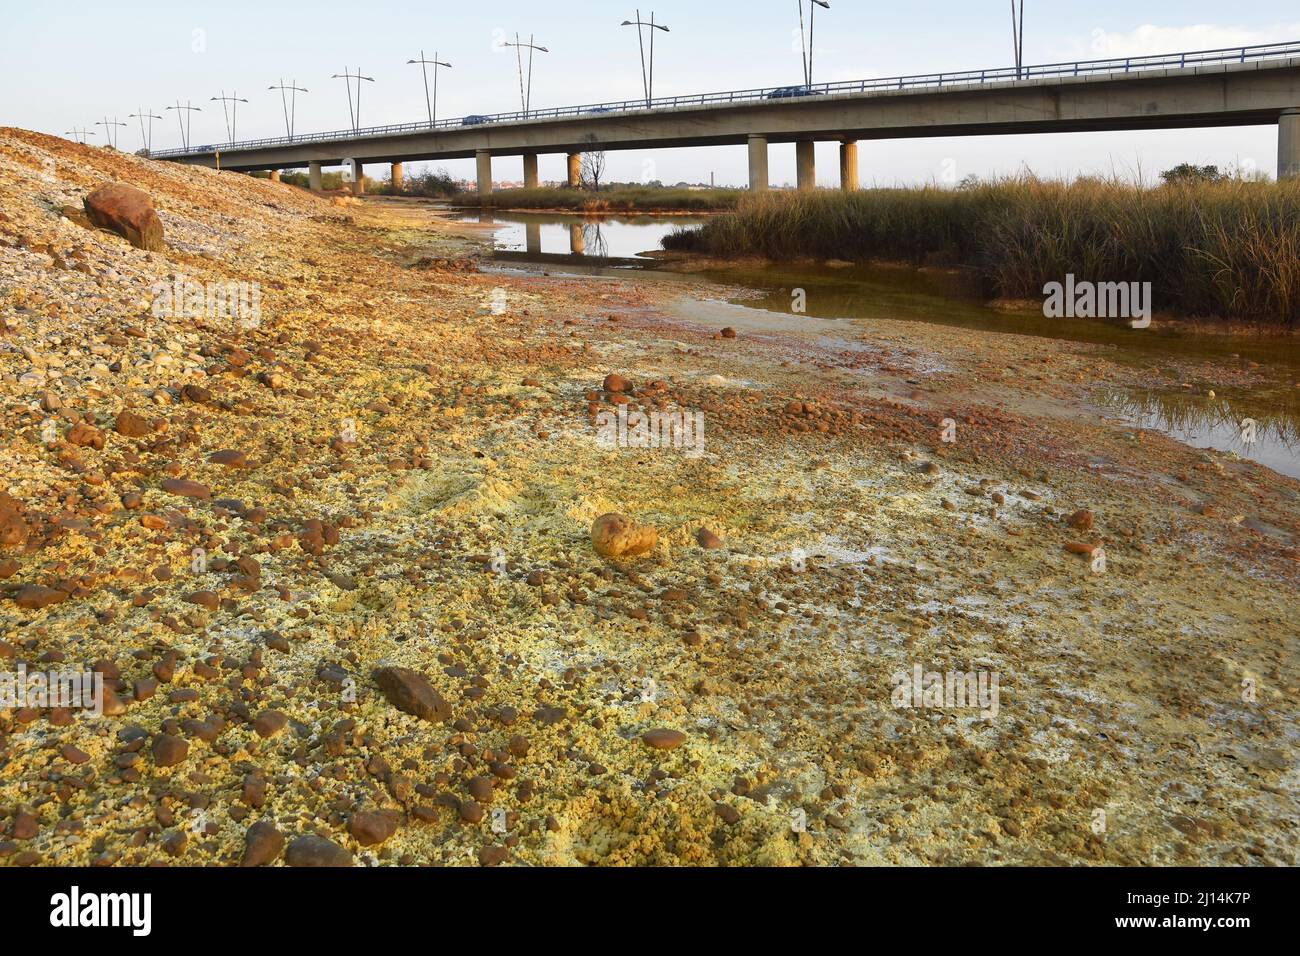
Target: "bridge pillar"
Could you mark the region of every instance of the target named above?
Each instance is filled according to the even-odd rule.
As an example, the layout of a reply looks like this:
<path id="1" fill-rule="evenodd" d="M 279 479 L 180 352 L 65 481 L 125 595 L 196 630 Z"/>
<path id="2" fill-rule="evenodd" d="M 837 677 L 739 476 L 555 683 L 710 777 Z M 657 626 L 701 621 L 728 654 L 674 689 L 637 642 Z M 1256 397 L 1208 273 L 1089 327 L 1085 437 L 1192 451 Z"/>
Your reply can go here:
<path id="1" fill-rule="evenodd" d="M 276 169 L 277 170 L 271 170 L 269 177 L 270 181 L 277 182 L 281 182 L 281 175 L 280 170 Z"/>
<path id="2" fill-rule="evenodd" d="M 322 166 L 320 162 L 309 162 L 309 190 L 318 192 L 322 190 Z"/>
<path id="3" fill-rule="evenodd" d="M 403 164 L 399 162 L 391 163 L 391 183 L 394 191 L 400 192 L 404 182 L 404 171 Z"/>
<path id="4" fill-rule="evenodd" d="M 797 188 L 801 190 L 811 190 L 816 188 L 815 159 L 815 143 L 811 141 L 797 141 L 796 146 Z"/>
<path id="5" fill-rule="evenodd" d="M 537 188 L 539 184 L 538 161 L 538 157 L 535 153 L 523 154 L 523 172 L 524 188 L 533 189 Z"/>
<path id="6" fill-rule="evenodd" d="M 843 191 L 849 192 L 856 191 L 860 188 L 859 181 L 858 143 L 854 140 L 839 144 L 841 187 Z"/>
<path id="7" fill-rule="evenodd" d="M 353 161 L 353 173 L 352 192 L 354 196 L 364 195 L 365 191 L 364 182 L 364 172 L 362 163 L 358 161 Z"/>
<path id="8" fill-rule="evenodd" d="M 567 185 L 571 188 L 577 188 L 581 183 L 581 153 L 569 153 L 567 156 Z"/>
<path id="9" fill-rule="evenodd" d="M 585 242 L 585 231 L 583 223 L 572 223 L 570 226 L 570 245 L 571 253 L 575 255 L 580 255 L 585 254 L 586 245 Z"/>
<path id="10" fill-rule="evenodd" d="M 1279 118 L 1278 131 L 1278 140 L 1279 144 L 1277 177 L 1279 181 L 1286 179 L 1300 179 L 1300 108 L 1284 110 Z"/>
<path id="11" fill-rule="evenodd" d="M 525 224 L 526 244 L 526 250 L 528 254 L 533 255 L 541 254 L 541 227 L 539 222 L 528 222 Z"/>
<path id="12" fill-rule="evenodd" d="M 491 195 L 493 186 L 492 179 L 492 165 L 490 152 L 482 149 L 476 152 L 477 189 L 480 196 Z"/>
<path id="13" fill-rule="evenodd" d="M 750 134 L 748 138 L 749 180 L 749 187 L 751 191 L 766 191 L 769 185 L 768 164 L 768 144 L 765 136 Z"/>

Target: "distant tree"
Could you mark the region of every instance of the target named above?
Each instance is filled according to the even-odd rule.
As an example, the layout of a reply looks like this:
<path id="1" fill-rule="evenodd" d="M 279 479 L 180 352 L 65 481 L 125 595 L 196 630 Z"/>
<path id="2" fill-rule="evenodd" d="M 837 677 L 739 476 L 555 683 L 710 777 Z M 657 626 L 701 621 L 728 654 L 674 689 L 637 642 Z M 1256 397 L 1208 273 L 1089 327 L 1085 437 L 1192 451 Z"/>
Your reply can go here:
<path id="1" fill-rule="evenodd" d="M 1214 183 L 1224 181 L 1230 177 L 1220 171 L 1216 165 L 1208 165 L 1200 166 L 1188 163 L 1183 163 L 1161 173 L 1162 180 L 1167 184 Z"/>
<path id="2" fill-rule="evenodd" d="M 437 198 L 444 198 L 456 196 L 463 192 L 463 188 L 460 183 L 453 179 L 445 168 L 439 168 L 436 172 L 428 169 L 422 174 L 408 178 L 403 185 L 403 194 Z"/>
<path id="3" fill-rule="evenodd" d="M 582 156 L 580 177 L 584 188 L 590 188 L 594 191 L 600 191 L 600 182 L 604 175 L 606 168 L 606 155 L 603 149 L 592 148 L 584 152 Z M 594 134 L 587 136 L 587 141 L 594 147 L 598 142 Z"/>

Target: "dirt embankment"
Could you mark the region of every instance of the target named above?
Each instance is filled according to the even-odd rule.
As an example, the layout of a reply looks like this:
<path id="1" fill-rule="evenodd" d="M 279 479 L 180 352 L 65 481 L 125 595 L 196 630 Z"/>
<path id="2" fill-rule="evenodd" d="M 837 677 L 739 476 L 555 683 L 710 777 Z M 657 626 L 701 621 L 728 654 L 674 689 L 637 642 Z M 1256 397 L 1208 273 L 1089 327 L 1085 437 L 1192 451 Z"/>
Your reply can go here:
<path id="1" fill-rule="evenodd" d="M 1099 349 L 891 322 L 861 323 L 832 336 L 798 327 L 735 330 L 673 305 L 683 284 L 485 275 L 461 265 L 469 245 L 388 208 L 332 202 L 268 181 L 150 162 L 16 130 L 0 130 L 0 398 L 7 427 L 0 445 L 0 651 L 6 671 L 94 668 L 108 689 L 105 715 L 36 707 L 0 709 L 0 863 L 319 863 L 1296 863 L 1297 485 L 1252 464 L 1097 422 L 1077 413 L 1086 383 L 1128 375 Z M 167 252 L 146 253 L 59 215 L 108 178 L 150 193 L 166 228 Z M 896 697 L 914 668 L 997 677 L 1000 694 L 980 709 Z M 610 510 L 657 528 L 655 548 L 636 559 L 607 560 L 594 553 L 587 529 Z M 156 306 L 177 290 L 256 282 L 257 316 Z M 677 414 L 678 440 L 638 442 L 619 408 Z"/>

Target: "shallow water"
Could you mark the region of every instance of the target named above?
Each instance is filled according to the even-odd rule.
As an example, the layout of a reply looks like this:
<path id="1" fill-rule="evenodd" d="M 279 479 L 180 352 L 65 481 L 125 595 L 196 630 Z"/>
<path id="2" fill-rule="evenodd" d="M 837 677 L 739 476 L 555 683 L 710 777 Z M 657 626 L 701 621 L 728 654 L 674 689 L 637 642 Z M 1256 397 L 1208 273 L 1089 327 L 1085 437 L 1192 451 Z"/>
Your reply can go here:
<path id="1" fill-rule="evenodd" d="M 597 261 L 642 259 L 642 253 L 660 249 L 660 239 L 678 226 L 696 225 L 706 220 L 702 216 L 604 215 L 588 216 L 554 213 L 469 211 L 457 213 L 454 217 L 462 221 L 494 225 L 493 246 L 497 255 L 536 257 L 536 261 L 546 261 L 550 257 L 571 257 Z"/>
<path id="2" fill-rule="evenodd" d="M 1103 391 L 1097 396 L 1099 403 L 1111 413 L 1139 427 L 1161 432 L 1195 448 L 1212 448 L 1254 461 L 1288 476 L 1300 478 L 1300 389 L 1292 388 L 1293 396 L 1271 390 L 1264 394 L 1248 394 L 1231 390 L 1226 393 L 1216 392 L 1215 396 L 1188 394 L 1180 390 L 1135 390 Z"/>
<path id="3" fill-rule="evenodd" d="M 859 319 L 910 320 L 984 330 L 993 335 L 1010 333 L 1107 346 L 1109 360 L 1160 370 L 1169 358 L 1206 362 L 1234 371 L 1259 363 L 1252 371 L 1264 379 L 1262 386 L 1248 390 L 1226 388 L 1212 379 L 1185 383 L 1166 370 L 1169 387 L 1128 391 L 1100 390 L 1093 399 L 1107 414 L 1141 428 L 1158 431 L 1196 448 L 1208 447 L 1254 460 L 1282 474 L 1300 478 L 1300 339 L 1195 333 L 1168 321 L 1144 330 L 1102 320 L 1052 319 L 1033 312 L 1010 312 L 988 307 L 977 290 L 958 274 L 889 267 L 740 267 L 704 273 L 703 277 L 753 292 L 720 302 L 689 302 L 691 317 L 710 324 L 773 328 L 815 325 L 831 336 L 837 321 Z M 472 213 L 458 217 L 471 222 L 495 222 L 494 246 L 499 260 L 588 267 L 653 266 L 641 253 L 659 248 L 660 239 L 674 229 L 703 221 L 701 217 L 643 215 L 590 217 L 553 213 Z"/>

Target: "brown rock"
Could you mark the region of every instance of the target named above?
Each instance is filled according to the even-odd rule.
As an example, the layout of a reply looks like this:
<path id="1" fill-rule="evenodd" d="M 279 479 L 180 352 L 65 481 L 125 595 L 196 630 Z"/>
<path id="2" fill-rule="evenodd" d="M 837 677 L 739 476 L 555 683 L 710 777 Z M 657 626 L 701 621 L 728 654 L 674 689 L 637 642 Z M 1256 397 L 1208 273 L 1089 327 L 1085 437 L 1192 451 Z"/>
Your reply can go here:
<path id="1" fill-rule="evenodd" d="M 675 749 L 685 742 L 687 738 L 686 734 L 681 731 L 663 728 L 657 728 L 648 731 L 642 735 L 643 742 L 654 749 Z"/>
<path id="2" fill-rule="evenodd" d="M 182 738 L 168 734 L 159 734 L 153 740 L 151 748 L 155 764 L 160 767 L 170 767 L 180 763 L 186 759 L 189 748 L 189 743 Z"/>
<path id="3" fill-rule="evenodd" d="M 737 334 L 735 329 L 731 327 L 724 327 L 720 333 L 723 338 L 734 339 Z"/>
<path id="4" fill-rule="evenodd" d="M 1069 526 L 1078 530 L 1087 531 L 1092 529 L 1094 522 L 1094 513 L 1090 510 L 1084 509 L 1080 509 L 1069 516 L 1065 521 Z"/>
<path id="5" fill-rule="evenodd" d="M 427 720 L 440 722 L 451 718 L 451 709 L 449 705 L 422 674 L 409 668 L 395 667 L 376 668 L 372 675 L 389 702 L 402 711 Z"/>
<path id="6" fill-rule="evenodd" d="M 509 851 L 505 847 L 494 845 L 490 845 L 481 848 L 477 854 L 479 862 L 481 866 L 495 866 L 506 861 L 509 857 Z"/>
<path id="7" fill-rule="evenodd" d="M 19 548 L 26 544 L 30 533 L 30 529 L 24 517 L 24 509 L 22 503 L 5 492 L 0 492 L 0 548 Z"/>
<path id="8" fill-rule="evenodd" d="M 193 480 L 176 478 L 168 478 L 161 482 L 162 489 L 172 494 L 183 497 L 205 499 L 211 498 L 211 490 L 206 486 Z"/>
<path id="9" fill-rule="evenodd" d="M 60 753 L 63 758 L 74 764 L 81 764 L 90 760 L 90 755 L 71 744 L 67 744 L 61 748 Z"/>
<path id="10" fill-rule="evenodd" d="M 265 804 L 267 787 L 267 782 L 265 778 L 257 774 L 250 773 L 244 776 L 241 788 L 241 801 L 248 806 L 255 809 L 260 808 Z"/>
<path id="11" fill-rule="evenodd" d="M 34 815 L 27 811 L 21 810 L 15 813 L 13 820 L 12 834 L 15 839 L 26 840 L 31 839 L 36 836 L 39 831 L 38 822 Z"/>
<path id="12" fill-rule="evenodd" d="M 15 603 L 20 607 L 26 609 L 40 609 L 66 600 L 69 596 L 67 592 L 34 584 L 28 584 L 21 588 L 14 597 Z"/>
<path id="13" fill-rule="evenodd" d="M 244 867 L 256 867 L 272 862 L 277 859 L 283 850 L 285 842 L 283 836 L 272 821 L 262 820 L 248 827 L 245 837 L 245 849 L 240 865 Z"/>
<path id="14" fill-rule="evenodd" d="M 243 468 L 247 467 L 247 458 L 245 453 L 241 451 L 230 449 L 215 451 L 208 457 L 211 463 L 233 468 Z"/>
<path id="15" fill-rule="evenodd" d="M 353 814 L 348 824 L 349 832 L 358 843 L 364 846 L 381 844 L 396 832 L 399 821 L 398 815 L 390 811 L 360 811 Z"/>
<path id="16" fill-rule="evenodd" d="M 115 423 L 115 430 L 120 434 L 126 437 L 141 437 L 149 435 L 152 431 L 152 426 L 146 418 L 134 412 L 125 409 L 118 413 Z"/>
<path id="17" fill-rule="evenodd" d="M 184 600 L 188 603 L 194 604 L 205 608 L 210 611 L 215 611 L 219 608 L 220 601 L 219 596 L 214 592 L 205 590 L 193 592 L 185 596 Z"/>
<path id="18" fill-rule="evenodd" d="M 284 713 L 273 710 L 267 710 L 258 715 L 253 724 L 255 730 L 262 738 L 269 738 L 280 732 L 288 722 L 288 717 Z"/>
<path id="19" fill-rule="evenodd" d="M 493 794 L 493 783 L 491 778 L 486 776 L 477 776 L 468 781 L 467 789 L 473 799 L 481 803 L 491 802 Z"/>
<path id="20" fill-rule="evenodd" d="M 296 838 L 289 843 L 285 856 L 287 865 L 297 867 L 349 867 L 353 865 L 352 856 L 347 850 L 330 840 L 319 836 L 309 835 Z"/>
<path id="21" fill-rule="evenodd" d="M 84 207 L 89 220 L 98 227 L 112 230 L 138 248 L 157 252 L 165 250 L 163 226 L 149 196 L 142 191 L 126 184 L 110 183 L 101 186 L 85 198 Z"/>
<path id="22" fill-rule="evenodd" d="M 607 392 L 620 393 L 624 393 L 630 391 L 632 387 L 630 382 L 622 376 L 616 373 L 611 373 L 604 378 L 603 387 Z"/>
<path id="23" fill-rule="evenodd" d="M 621 514 L 612 512 L 599 516 L 593 524 L 590 532 L 593 545 L 598 554 L 608 558 L 630 557 L 642 554 L 652 549 L 657 542 L 657 532 L 652 526 L 638 526 L 629 518 Z"/>
<path id="24" fill-rule="evenodd" d="M 106 716 L 120 716 L 126 713 L 128 709 L 128 705 L 113 688 L 105 686 L 102 691 L 103 699 L 102 713 Z"/>
<path id="25" fill-rule="evenodd" d="M 103 448 L 105 443 L 102 433 L 96 428 L 84 422 L 78 422 L 69 431 L 67 435 L 68 442 L 79 447 L 90 447 L 98 450 Z"/>
<path id="26" fill-rule="evenodd" d="M 178 830 L 171 830 L 163 836 L 161 843 L 162 849 L 170 856 L 176 857 L 183 854 L 187 845 L 188 839 L 184 831 Z"/>
<path id="27" fill-rule="evenodd" d="M 701 527 L 697 532 L 696 536 L 697 542 L 702 548 L 709 549 L 717 549 L 723 547 L 723 541 L 719 536 L 707 528 Z"/>

